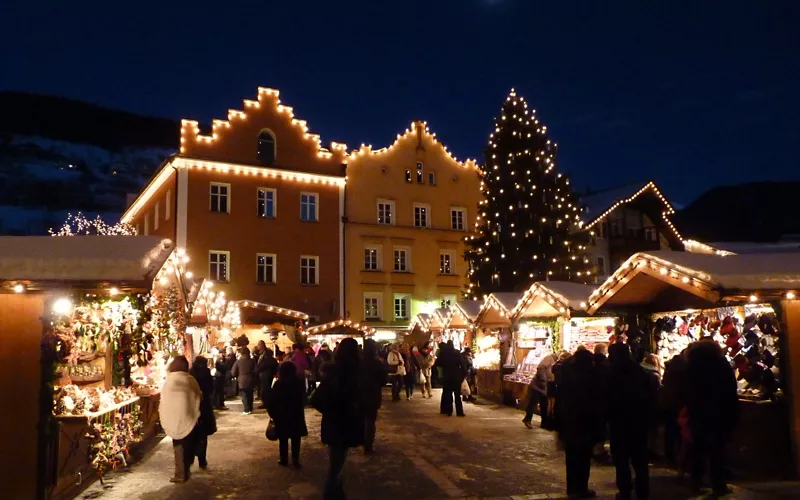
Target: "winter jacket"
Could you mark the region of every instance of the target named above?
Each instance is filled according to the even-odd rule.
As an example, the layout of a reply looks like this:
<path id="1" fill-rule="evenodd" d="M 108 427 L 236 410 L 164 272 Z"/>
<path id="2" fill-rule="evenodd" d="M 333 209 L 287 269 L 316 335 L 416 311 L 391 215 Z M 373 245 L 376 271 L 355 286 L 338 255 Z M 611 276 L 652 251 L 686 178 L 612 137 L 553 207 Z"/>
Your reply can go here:
<path id="1" fill-rule="evenodd" d="M 452 384 L 461 384 L 466 375 L 466 370 L 464 364 L 463 356 L 451 346 L 447 346 L 441 350 L 440 356 L 435 361 L 434 367 L 440 368 L 442 373 L 441 378 L 442 380 Z"/>
<path id="2" fill-rule="evenodd" d="M 214 377 L 217 378 L 224 379 L 229 369 L 226 358 L 221 356 L 220 355 L 215 363 L 215 372 Z"/>
<path id="3" fill-rule="evenodd" d="M 592 354 L 587 351 L 579 351 L 563 365 L 563 370 L 557 388 L 555 413 L 558 419 L 559 435 L 560 439 L 566 446 L 594 444 L 603 438 L 605 424 L 600 391 L 602 386 L 594 366 Z"/>
<path id="4" fill-rule="evenodd" d="M 256 383 L 254 379 L 256 362 L 250 356 L 242 356 L 233 366 L 231 373 L 233 377 L 237 377 L 238 389 L 252 389 Z"/>
<path id="5" fill-rule="evenodd" d="M 277 375 L 279 367 L 278 361 L 272 356 L 267 355 L 265 350 L 259 357 L 255 368 L 259 378 L 259 382 L 262 387 L 271 387 L 274 379 Z"/>
<path id="6" fill-rule="evenodd" d="M 175 440 L 182 439 L 190 434 L 200 418 L 200 404 L 203 397 L 201 390 L 196 380 L 187 372 L 169 372 L 161 391 L 161 396 L 159 406 L 159 413 L 161 424 L 166 434 Z"/>
<path id="7" fill-rule="evenodd" d="M 685 358 L 681 355 L 676 355 L 665 364 L 665 368 L 662 380 L 662 386 L 659 392 L 659 409 L 677 414 L 684 406 L 685 401 L 684 386 L 684 382 L 688 366 Z"/>
<path id="8" fill-rule="evenodd" d="M 323 367 L 332 362 L 333 358 L 331 351 L 328 349 L 320 349 L 317 355 L 314 359 L 313 364 L 313 371 L 318 381 L 322 380 L 324 375 L 323 372 Z"/>
<path id="9" fill-rule="evenodd" d="M 189 373 L 195 378 L 201 390 L 202 398 L 200 405 L 200 415 L 199 420 L 202 429 L 206 435 L 211 435 L 215 433 L 217 429 L 215 416 L 211 402 L 214 382 L 208 367 L 204 366 L 193 365 Z"/>
<path id="10" fill-rule="evenodd" d="M 422 353 L 416 354 L 416 358 L 421 371 L 425 376 L 429 378 L 431 374 L 432 369 L 436 359 L 432 352 L 430 352 L 426 355 Z"/>
<path id="11" fill-rule="evenodd" d="M 620 438 L 639 440 L 646 440 L 648 431 L 656 421 L 656 401 L 659 383 L 640 366 L 636 364 L 626 346 L 617 344 L 623 348 L 618 356 L 614 353 L 612 362 L 609 367 L 608 378 L 606 388 L 607 417 L 613 447 L 613 440 Z"/>
<path id="12" fill-rule="evenodd" d="M 330 446 L 347 448 L 361 446 L 364 441 L 366 416 L 361 377 L 361 371 L 358 366 L 352 371 L 344 371 L 340 365 L 332 364 L 325 371 L 325 377 L 320 385 L 311 396 L 311 406 L 322 414 L 321 437 L 323 443 Z"/>
<path id="13" fill-rule="evenodd" d="M 530 384 L 532 389 L 542 394 L 547 395 L 548 384 L 553 380 L 553 374 L 552 369 L 556 362 L 555 355 L 552 354 L 545 357 L 537 366 L 535 375 Z"/>
<path id="14" fill-rule="evenodd" d="M 365 357 L 362 361 L 361 369 L 362 373 L 361 382 L 362 398 L 365 411 L 367 415 L 374 413 L 381 407 L 382 399 L 382 391 L 388 380 L 388 374 L 386 365 L 376 358 L 369 359 Z"/>
<path id="15" fill-rule="evenodd" d="M 399 368 L 395 369 L 391 367 L 398 367 L 404 365 L 405 363 L 401 354 L 397 351 L 392 350 L 388 353 L 386 361 L 389 368 L 389 376 L 399 375 Z"/>
<path id="16" fill-rule="evenodd" d="M 738 404 L 737 385 L 733 371 L 717 344 L 709 340 L 702 340 L 693 344 L 688 351 L 688 364 L 684 384 L 684 388 L 689 417 L 689 425 L 694 435 L 701 435 L 717 440 L 729 440 L 738 420 Z"/>
<path id="17" fill-rule="evenodd" d="M 279 378 L 273 387 L 267 402 L 267 410 L 276 427 L 278 438 L 293 438 L 304 437 L 309 434 L 306 426 L 304 409 L 306 402 L 305 388 L 302 380 L 296 377 L 291 377 L 287 379 Z"/>
<path id="18" fill-rule="evenodd" d="M 297 369 L 297 373 L 298 377 L 305 377 L 305 370 L 311 370 L 311 363 L 309 363 L 309 359 L 308 355 L 304 352 L 296 349 L 292 356 L 290 361 L 295 365 Z"/>

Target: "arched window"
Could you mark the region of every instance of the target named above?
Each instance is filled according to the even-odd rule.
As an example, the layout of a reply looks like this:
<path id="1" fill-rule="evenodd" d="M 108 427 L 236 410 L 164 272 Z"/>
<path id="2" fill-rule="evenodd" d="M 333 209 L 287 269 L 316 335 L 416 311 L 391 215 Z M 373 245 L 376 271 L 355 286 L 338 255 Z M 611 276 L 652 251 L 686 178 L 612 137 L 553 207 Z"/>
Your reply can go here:
<path id="1" fill-rule="evenodd" d="M 264 164 L 270 165 L 275 163 L 276 159 L 276 144 L 275 135 L 269 129 L 262 129 L 258 136 L 258 145 L 257 156 L 259 161 Z"/>

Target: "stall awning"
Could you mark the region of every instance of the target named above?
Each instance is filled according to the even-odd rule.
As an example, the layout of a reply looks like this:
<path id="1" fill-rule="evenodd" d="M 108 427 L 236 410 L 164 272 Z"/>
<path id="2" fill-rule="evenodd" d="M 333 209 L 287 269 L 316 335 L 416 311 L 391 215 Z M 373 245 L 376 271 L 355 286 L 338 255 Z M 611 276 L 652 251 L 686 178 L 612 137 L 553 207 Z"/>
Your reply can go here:
<path id="1" fill-rule="evenodd" d="M 450 306 L 450 314 L 449 319 L 445 325 L 445 328 L 460 329 L 464 329 L 471 328 L 479 313 L 480 313 L 482 302 L 477 300 L 465 300 L 463 301 L 459 301 L 455 304 Z"/>
<path id="2" fill-rule="evenodd" d="M 259 323 L 270 322 L 285 322 L 287 319 L 295 321 L 301 320 L 306 321 L 309 317 L 306 313 L 274 305 L 251 300 L 240 300 L 232 302 L 242 310 L 242 314 L 247 317 L 249 321 L 254 320 Z M 251 309 L 253 312 L 249 314 L 242 309 Z"/>
<path id="3" fill-rule="evenodd" d="M 476 319 L 476 323 L 482 326 L 488 325 L 495 326 L 507 326 L 511 324 L 512 311 L 521 303 L 523 297 L 523 293 L 511 292 L 497 292 L 487 296 Z"/>
<path id="4" fill-rule="evenodd" d="M 0 237 L 0 282 L 25 284 L 29 289 L 46 288 L 74 283 L 91 284 L 112 283 L 119 287 L 150 289 L 154 278 L 172 253 L 174 246 L 171 240 L 155 236 L 44 236 Z"/>
<path id="5" fill-rule="evenodd" d="M 589 297 L 587 311 L 592 315 L 601 308 L 620 306 L 655 305 L 661 310 L 711 306 L 724 297 L 736 297 L 740 299 L 756 301 L 767 296 L 795 297 L 800 289 L 800 253 L 727 255 L 701 254 L 681 252 L 658 251 L 634 254 Z"/>
<path id="6" fill-rule="evenodd" d="M 376 331 L 375 329 L 350 320 L 338 320 L 331 322 L 313 326 L 306 329 L 307 335 L 326 335 L 359 336 L 365 336 L 374 335 Z"/>
<path id="7" fill-rule="evenodd" d="M 451 313 L 449 306 L 444 308 L 438 308 L 430 315 L 430 319 L 429 330 L 436 332 L 441 332 L 446 326 L 449 320 Z"/>
<path id="8" fill-rule="evenodd" d="M 431 319 L 431 315 L 424 313 L 419 313 L 411 320 L 410 325 L 410 330 L 413 331 L 416 329 L 420 329 L 421 331 L 426 332 L 430 330 Z"/>
<path id="9" fill-rule="evenodd" d="M 565 315 L 570 316 L 573 312 L 585 311 L 589 297 L 594 290 L 594 286 L 577 283 L 562 281 L 535 282 L 525 293 L 522 301 L 512 312 L 512 317 L 553 317 Z"/>

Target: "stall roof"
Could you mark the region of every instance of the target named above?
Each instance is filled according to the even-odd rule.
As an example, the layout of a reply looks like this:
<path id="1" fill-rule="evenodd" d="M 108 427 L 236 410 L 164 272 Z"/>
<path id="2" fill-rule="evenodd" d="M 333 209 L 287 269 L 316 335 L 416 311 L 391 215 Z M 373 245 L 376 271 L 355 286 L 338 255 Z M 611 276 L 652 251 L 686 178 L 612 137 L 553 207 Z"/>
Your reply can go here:
<path id="1" fill-rule="evenodd" d="M 424 313 L 419 313 L 411 320 L 410 325 L 410 329 L 413 330 L 418 324 L 423 331 L 428 331 L 430 328 L 431 319 L 431 315 Z"/>
<path id="2" fill-rule="evenodd" d="M 265 311 L 270 315 L 280 316 L 305 320 L 306 320 L 310 317 L 306 313 L 282 307 L 251 300 L 239 300 L 232 302 L 240 307 L 256 309 L 256 310 Z"/>
<path id="3" fill-rule="evenodd" d="M 796 294 L 800 286 L 800 253 L 748 254 L 723 256 L 711 254 L 663 251 L 634 254 L 590 296 L 588 312 L 593 313 L 604 305 L 642 305 L 655 302 L 671 307 L 680 307 L 681 300 L 686 303 L 683 307 L 691 307 L 699 301 L 701 305 L 713 304 L 726 295 L 756 293 L 760 291 Z"/>
<path id="4" fill-rule="evenodd" d="M 512 312 L 512 316 L 558 316 L 568 311 L 585 311 L 589 297 L 594 290 L 594 286 L 578 283 L 562 281 L 535 282 L 525 293 L 521 302 Z"/>
<path id="5" fill-rule="evenodd" d="M 306 330 L 307 335 L 330 334 L 340 334 L 353 335 L 355 334 L 372 335 L 376 332 L 376 330 L 351 320 L 339 320 L 310 327 Z"/>
<path id="6" fill-rule="evenodd" d="M 496 292 L 487 296 L 476 319 L 476 323 L 485 324 L 510 324 L 511 313 L 521 302 L 523 298 L 523 293 L 513 292 Z"/>
<path id="7" fill-rule="evenodd" d="M 480 312 L 483 303 L 478 300 L 462 300 L 464 301 L 459 301 L 454 305 L 465 317 L 471 321 L 475 320 Z"/>
<path id="8" fill-rule="evenodd" d="M 153 279 L 169 257 L 174 248 L 172 241 L 155 236 L 86 236 L 42 236 L 0 237 L 0 281 L 57 282 L 109 282 L 122 283 L 126 282 L 150 285 Z"/>

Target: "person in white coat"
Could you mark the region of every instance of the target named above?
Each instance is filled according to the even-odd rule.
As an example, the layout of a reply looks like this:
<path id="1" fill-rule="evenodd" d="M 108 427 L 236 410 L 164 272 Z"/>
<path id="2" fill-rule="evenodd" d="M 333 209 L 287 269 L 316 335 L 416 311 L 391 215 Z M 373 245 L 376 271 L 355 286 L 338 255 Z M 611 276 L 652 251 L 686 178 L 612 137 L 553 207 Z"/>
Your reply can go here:
<path id="1" fill-rule="evenodd" d="M 389 376 L 392 387 L 392 401 L 400 401 L 400 391 L 403 386 L 403 379 L 406 374 L 403 357 L 395 345 L 393 345 L 387 356 L 387 361 Z"/>
<path id="2" fill-rule="evenodd" d="M 176 356 L 168 367 L 168 374 L 162 389 L 159 410 L 161 424 L 167 436 L 172 437 L 175 465 L 175 473 L 169 482 L 182 483 L 189 479 L 189 469 L 194 459 L 197 441 L 202 431 L 199 427 L 200 405 L 202 398 L 202 392 L 195 378 L 190 375 L 188 360 L 183 356 Z"/>

